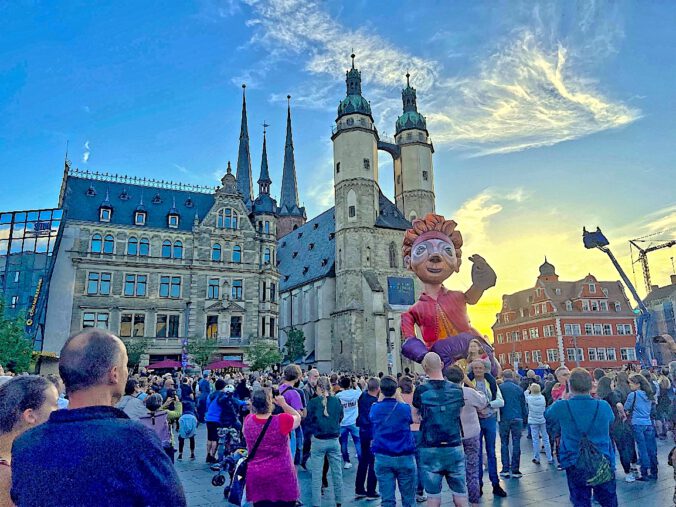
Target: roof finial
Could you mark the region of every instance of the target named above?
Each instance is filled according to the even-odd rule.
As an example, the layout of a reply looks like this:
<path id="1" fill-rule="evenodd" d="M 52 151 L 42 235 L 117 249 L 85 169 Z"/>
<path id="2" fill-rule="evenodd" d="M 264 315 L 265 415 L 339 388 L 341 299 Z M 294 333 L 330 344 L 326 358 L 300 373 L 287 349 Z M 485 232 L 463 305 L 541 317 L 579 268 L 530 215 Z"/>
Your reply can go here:
<path id="1" fill-rule="evenodd" d="M 290 109 L 290 103 L 291 95 L 287 95 L 287 108 Z"/>
<path id="2" fill-rule="evenodd" d="M 406 76 L 407 80 L 407 87 L 410 87 L 410 74 L 407 70 Z"/>
<path id="3" fill-rule="evenodd" d="M 231 163 L 232 162 L 228 161 L 227 166 L 227 173 L 230 174 L 231 174 L 232 170 L 231 167 Z"/>
<path id="4" fill-rule="evenodd" d="M 270 126 L 270 125 L 265 122 L 265 119 L 264 122 L 262 125 L 264 129 L 263 132 L 265 138 L 266 132 L 266 128 Z"/>
<path id="5" fill-rule="evenodd" d="M 352 50 L 351 58 L 352 60 L 352 69 L 356 68 L 355 67 L 354 60 L 355 60 L 355 56 L 356 56 L 353 49 Z"/>

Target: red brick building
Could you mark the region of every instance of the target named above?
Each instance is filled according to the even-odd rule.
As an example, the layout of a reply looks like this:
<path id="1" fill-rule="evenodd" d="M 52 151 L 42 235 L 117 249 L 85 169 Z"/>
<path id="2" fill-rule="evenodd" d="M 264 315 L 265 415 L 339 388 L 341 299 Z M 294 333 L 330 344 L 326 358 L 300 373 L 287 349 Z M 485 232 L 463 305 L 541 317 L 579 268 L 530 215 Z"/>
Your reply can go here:
<path id="1" fill-rule="evenodd" d="M 635 317 L 620 281 L 598 281 L 591 273 L 581 280 L 570 282 L 560 281 L 553 265 L 545 259 L 534 287 L 503 296 L 503 305 L 493 327 L 495 354 L 502 367 L 534 368 L 545 365 L 555 368 L 564 364 L 569 367 L 576 366 L 576 348 L 578 365 L 588 368 L 611 368 L 635 361 Z"/>

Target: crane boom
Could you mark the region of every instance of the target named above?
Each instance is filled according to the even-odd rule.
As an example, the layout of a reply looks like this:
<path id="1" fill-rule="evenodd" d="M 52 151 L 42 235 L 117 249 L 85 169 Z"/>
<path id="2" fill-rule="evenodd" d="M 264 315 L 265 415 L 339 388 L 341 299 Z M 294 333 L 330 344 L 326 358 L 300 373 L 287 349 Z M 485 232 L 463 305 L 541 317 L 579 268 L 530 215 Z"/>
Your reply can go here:
<path id="1" fill-rule="evenodd" d="M 646 287 L 646 294 L 650 293 L 652 286 L 650 271 L 647 256 L 648 253 L 665 248 L 669 248 L 676 245 L 676 240 L 670 240 L 664 243 L 645 248 L 641 248 L 636 242 L 640 240 L 629 240 L 630 244 L 636 248 L 639 253 L 638 260 L 641 264 L 644 280 Z"/>

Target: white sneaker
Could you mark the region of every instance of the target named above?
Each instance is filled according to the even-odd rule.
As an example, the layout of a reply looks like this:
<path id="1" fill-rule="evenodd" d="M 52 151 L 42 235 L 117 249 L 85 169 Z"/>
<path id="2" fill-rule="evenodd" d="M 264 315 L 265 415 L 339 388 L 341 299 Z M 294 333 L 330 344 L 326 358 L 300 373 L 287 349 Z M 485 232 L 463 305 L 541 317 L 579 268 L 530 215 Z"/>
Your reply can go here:
<path id="1" fill-rule="evenodd" d="M 628 483 L 632 483 L 635 482 L 636 478 L 633 472 L 631 472 L 626 475 L 624 480 Z"/>
<path id="2" fill-rule="evenodd" d="M 350 462 L 346 462 L 344 465 L 344 469 L 350 469 L 352 468 L 352 464 Z"/>

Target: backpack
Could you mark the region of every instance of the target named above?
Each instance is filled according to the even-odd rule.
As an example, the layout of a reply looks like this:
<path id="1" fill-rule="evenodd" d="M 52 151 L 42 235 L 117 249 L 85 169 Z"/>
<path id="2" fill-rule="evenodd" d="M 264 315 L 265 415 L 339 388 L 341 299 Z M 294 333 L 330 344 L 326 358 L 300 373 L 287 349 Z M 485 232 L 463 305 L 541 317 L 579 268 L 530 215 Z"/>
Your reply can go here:
<path id="1" fill-rule="evenodd" d="M 613 480 L 614 476 L 608 458 L 596 448 L 587 436 L 588 431 L 593 427 L 599 408 L 601 402 L 597 401 L 594 415 L 586 432 L 581 432 L 578 427 L 570 407 L 570 402 L 565 403 L 567 408 L 572 422 L 577 432 L 581 434 L 579 445 L 579 455 L 575 466 L 578 471 L 582 473 L 587 485 L 591 487 L 600 485 Z"/>
<path id="2" fill-rule="evenodd" d="M 462 440 L 462 427 L 460 417 L 461 410 L 464 405 L 463 389 L 445 380 L 438 388 L 436 383 L 431 383 L 429 388 L 422 393 L 420 399 L 422 421 L 421 425 L 422 435 L 422 443 L 424 447 L 447 447 L 460 445 Z"/>
<path id="3" fill-rule="evenodd" d="M 221 392 L 217 401 L 221 405 L 220 424 L 224 427 L 233 427 L 238 429 L 242 426 L 239 421 L 238 412 L 235 406 L 235 401 L 232 395 L 222 393 Z"/>

